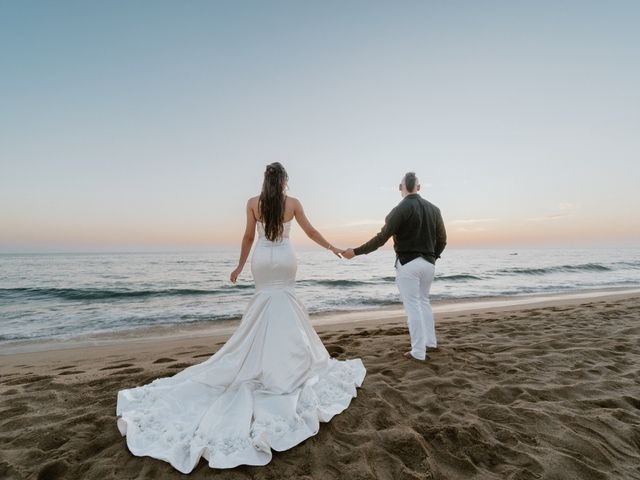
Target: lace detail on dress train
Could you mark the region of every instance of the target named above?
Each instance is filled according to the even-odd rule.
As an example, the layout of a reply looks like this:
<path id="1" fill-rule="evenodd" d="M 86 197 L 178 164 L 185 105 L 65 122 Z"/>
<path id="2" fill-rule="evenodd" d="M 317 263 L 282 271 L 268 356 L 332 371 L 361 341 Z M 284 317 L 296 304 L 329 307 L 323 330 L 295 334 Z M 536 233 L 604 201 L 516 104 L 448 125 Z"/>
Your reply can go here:
<path id="1" fill-rule="evenodd" d="M 259 238 L 251 258 L 251 269 L 256 285 L 256 292 L 248 304 L 238 327 L 226 343 L 206 361 L 187 368 L 170 377 L 159 378 L 146 385 L 118 391 L 117 403 L 118 428 L 126 438 L 128 447 L 135 456 L 150 456 L 167 461 L 182 473 L 189 473 L 203 456 L 213 468 L 230 468 L 241 464 L 264 465 L 272 459 L 272 450 L 281 451 L 292 447 L 318 432 L 320 422 L 328 422 L 335 415 L 347 408 L 367 373 L 360 359 L 340 360 L 331 358 L 309 321 L 307 310 L 296 296 L 294 290 L 297 260 L 289 242 L 290 222 L 286 222 L 282 241 L 272 242 L 266 239 L 260 222 L 257 227 Z"/>
<path id="2" fill-rule="evenodd" d="M 138 394 L 119 397 L 118 401 L 121 417 L 118 421 L 120 431 L 127 435 L 130 451 L 136 455 L 148 455 L 160 458 L 170 453 L 170 463 L 181 472 L 188 473 L 195 467 L 200 456 L 207 458 L 211 467 L 228 468 L 242 464 L 263 465 L 269 462 L 272 456 L 271 449 L 283 452 L 318 432 L 321 422 L 328 422 L 335 415 L 346 409 L 356 394 L 356 386 L 360 386 L 365 374 L 363 366 L 359 360 L 338 361 L 331 358 L 329 367 L 323 375 L 311 377 L 300 389 L 295 410 L 274 411 L 253 421 L 247 435 L 229 430 L 219 435 L 200 427 L 192 431 L 184 426 L 189 414 L 182 413 L 183 419 L 179 422 L 153 407 L 162 401 L 165 392 L 151 384 L 136 389 Z M 132 408 L 133 403 L 137 405 L 137 410 Z"/>

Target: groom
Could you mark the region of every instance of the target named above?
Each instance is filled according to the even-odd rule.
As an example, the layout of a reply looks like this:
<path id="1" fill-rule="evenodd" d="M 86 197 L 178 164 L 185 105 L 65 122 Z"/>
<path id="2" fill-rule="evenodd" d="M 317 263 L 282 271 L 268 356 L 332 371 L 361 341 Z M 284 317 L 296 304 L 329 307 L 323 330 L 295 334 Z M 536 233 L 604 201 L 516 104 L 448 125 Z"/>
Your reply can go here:
<path id="1" fill-rule="evenodd" d="M 377 235 L 367 242 L 356 248 L 350 248 L 342 252 L 343 257 L 351 259 L 355 256 L 372 252 L 386 243 L 390 236 L 394 237 L 396 281 L 406 313 L 411 342 L 411 351 L 404 354 L 409 358 L 424 360 L 428 358 L 426 347 L 436 348 L 437 344 L 432 310 L 429 298 L 430 287 L 434 277 L 436 260 L 444 250 L 446 243 L 446 232 L 439 208 L 419 195 L 420 185 L 414 171 L 405 174 L 399 187 L 403 200 L 385 217 L 385 224 Z"/>

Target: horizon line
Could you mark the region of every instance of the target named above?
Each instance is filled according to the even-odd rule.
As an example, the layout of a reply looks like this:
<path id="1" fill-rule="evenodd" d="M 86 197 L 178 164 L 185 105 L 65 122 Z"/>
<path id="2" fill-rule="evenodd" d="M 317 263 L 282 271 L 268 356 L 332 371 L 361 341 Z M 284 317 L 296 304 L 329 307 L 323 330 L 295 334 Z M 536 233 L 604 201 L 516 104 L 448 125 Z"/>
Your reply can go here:
<path id="1" fill-rule="evenodd" d="M 0 255 L 66 255 L 101 254 L 152 254 L 175 253 L 212 253 L 223 250 L 229 251 L 233 250 L 239 252 L 241 247 L 227 246 L 222 245 L 217 247 L 212 247 L 197 249 L 181 249 L 137 250 L 133 249 L 129 250 L 62 250 L 40 251 L 0 251 Z M 493 245 L 495 246 L 455 246 L 447 247 L 445 251 L 458 250 L 500 250 L 516 252 L 520 250 L 574 250 L 611 249 L 615 248 L 635 250 L 640 250 L 640 246 L 628 245 L 598 245 L 582 246 L 578 245 L 574 246 L 564 245 L 543 245 L 531 246 L 527 245 L 511 246 Z M 312 250 L 324 251 L 321 247 L 315 247 L 312 245 L 305 245 L 295 250 L 307 251 Z M 378 251 L 388 251 L 393 252 L 393 247 L 381 247 Z"/>

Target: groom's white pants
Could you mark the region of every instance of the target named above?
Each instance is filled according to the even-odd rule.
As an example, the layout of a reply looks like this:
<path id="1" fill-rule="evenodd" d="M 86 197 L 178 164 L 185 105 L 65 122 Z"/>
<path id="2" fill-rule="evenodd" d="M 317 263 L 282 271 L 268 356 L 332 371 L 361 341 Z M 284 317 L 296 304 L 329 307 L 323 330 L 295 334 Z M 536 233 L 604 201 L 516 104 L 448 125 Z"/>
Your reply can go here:
<path id="1" fill-rule="evenodd" d="M 422 257 L 418 257 L 403 265 L 396 260 L 396 281 L 407 317 L 407 322 L 411 340 L 411 353 L 413 357 L 423 360 L 426 358 L 426 347 L 435 348 L 437 345 L 432 307 L 430 303 L 429 294 L 435 271 L 435 266 Z"/>

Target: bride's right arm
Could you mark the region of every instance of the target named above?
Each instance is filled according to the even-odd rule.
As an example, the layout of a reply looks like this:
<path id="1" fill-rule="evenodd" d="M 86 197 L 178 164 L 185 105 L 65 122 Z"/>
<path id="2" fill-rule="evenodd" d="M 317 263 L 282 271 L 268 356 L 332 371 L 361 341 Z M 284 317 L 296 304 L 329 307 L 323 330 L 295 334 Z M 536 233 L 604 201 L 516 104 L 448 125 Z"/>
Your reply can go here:
<path id="1" fill-rule="evenodd" d="M 342 251 L 335 247 L 323 237 L 321 233 L 312 226 L 305 214 L 304 210 L 300 201 L 296 199 L 294 206 L 294 213 L 296 220 L 307 236 L 312 240 L 322 247 L 330 250 L 339 257 Z"/>
<path id="2" fill-rule="evenodd" d="M 256 219 L 254 215 L 253 210 L 251 207 L 251 199 L 247 202 L 246 211 L 246 216 L 247 216 L 245 232 L 242 240 L 240 257 L 237 268 L 230 274 L 230 282 L 235 283 L 245 264 L 255 237 Z"/>

